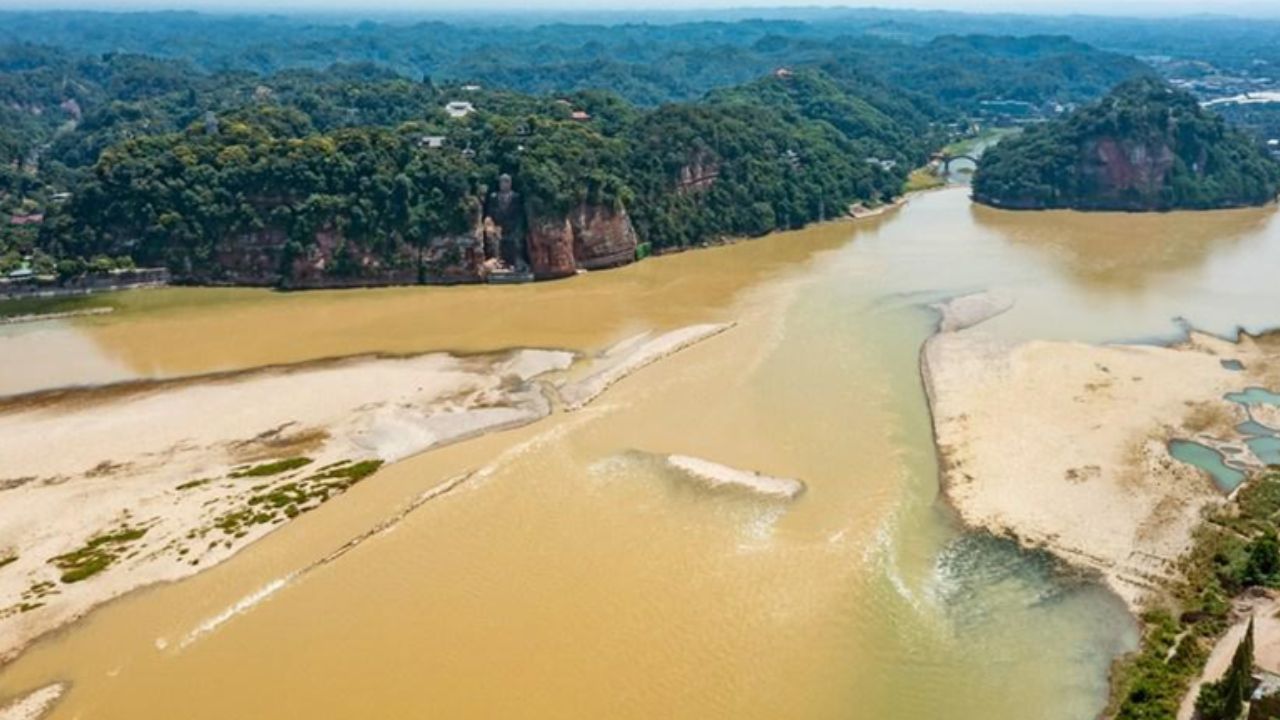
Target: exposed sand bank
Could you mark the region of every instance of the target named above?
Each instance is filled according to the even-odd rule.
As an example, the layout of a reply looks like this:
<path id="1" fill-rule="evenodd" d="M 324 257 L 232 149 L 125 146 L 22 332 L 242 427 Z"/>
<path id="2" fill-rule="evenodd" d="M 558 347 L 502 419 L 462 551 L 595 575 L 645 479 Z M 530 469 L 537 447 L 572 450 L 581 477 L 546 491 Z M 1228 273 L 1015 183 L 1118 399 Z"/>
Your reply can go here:
<path id="1" fill-rule="evenodd" d="M 572 352 L 550 350 L 515 350 L 492 355 L 463 357 L 440 353 L 403 358 L 363 357 L 205 377 L 51 392 L 0 401 L 0 555 L 0 663 L 10 660 L 35 638 L 78 618 L 98 604 L 148 584 L 179 579 L 216 564 L 288 520 L 333 498 L 384 462 L 391 462 L 455 441 L 533 422 L 552 413 L 550 375 L 571 369 L 580 359 Z M 695 326 L 619 344 L 584 369 L 586 380 L 567 386 L 579 408 L 634 371 L 725 330 L 729 325 Z M 419 500 L 425 502 L 457 484 L 453 480 L 427 490 Z M 16 703 L 13 708 L 42 707 L 57 700 L 52 697 Z"/>
<path id="2" fill-rule="evenodd" d="M 36 720 L 44 715 L 55 704 L 65 691 L 64 684 L 51 684 L 21 697 L 0 708 L 0 720 Z"/>
<path id="3" fill-rule="evenodd" d="M 904 205 L 909 201 L 911 194 L 909 194 L 896 198 L 893 201 L 873 207 L 869 207 L 862 203 L 856 203 L 849 206 L 847 215 L 852 219 L 857 220 L 880 216 L 900 207 Z"/>
<path id="4" fill-rule="evenodd" d="M 983 332 L 980 322 L 1008 307 L 1007 301 L 984 294 L 957 299 L 942 307 L 941 331 L 924 344 L 922 373 L 930 401 L 945 492 L 965 523 L 1051 552 L 1078 567 L 1097 571 L 1131 609 L 1139 610 L 1148 594 L 1176 575 L 1176 561 L 1190 546 L 1192 533 L 1204 508 L 1225 498 L 1204 472 L 1170 457 L 1166 445 L 1173 437 L 1200 440 L 1210 445 L 1238 444 L 1235 425 L 1248 419 L 1243 407 L 1222 397 L 1250 386 L 1275 387 L 1280 359 L 1270 341 L 1244 336 L 1237 344 L 1195 332 L 1177 346 L 1097 345 L 1068 342 L 1005 342 Z M 1245 367 L 1238 372 L 1224 367 L 1223 359 L 1238 359 Z"/>
<path id="5" fill-rule="evenodd" d="M 584 407 L 606 390 L 611 385 L 641 368 L 699 342 L 719 334 L 733 327 L 732 323 L 691 325 L 652 337 L 647 334 L 638 335 L 624 340 L 602 353 L 589 370 L 589 374 L 580 379 L 562 383 L 559 387 L 559 393 L 567 409 L 576 410 Z"/>
<path id="6" fill-rule="evenodd" d="M 524 349 L 479 359 L 436 354 L 404 359 L 355 359 L 294 368 L 271 369 L 203 380 L 128 386 L 112 390 L 17 399 L 0 406 L 0 456 L 5 458 L 0 485 L 0 557 L 15 558 L 0 570 L 0 658 L 9 658 L 35 636 L 77 617 L 96 604 L 147 583 L 179 578 L 220 561 L 290 517 L 338 494 L 351 478 L 332 465 L 344 461 L 390 461 L 483 432 L 525 424 L 549 414 L 550 405 L 533 379 L 572 364 L 572 353 Z M 247 467 L 261 467 L 274 459 L 308 457 L 311 463 L 270 473 L 243 474 Z M 107 563 L 82 579 L 66 580 L 73 566 L 88 569 Z"/>
<path id="7" fill-rule="evenodd" d="M 795 479 L 770 476 L 758 472 L 738 469 L 703 459 L 684 455 L 668 455 L 665 460 L 669 465 L 688 474 L 713 487 L 721 487 L 725 486 L 740 487 L 759 494 L 789 499 L 797 498 L 805 489 L 804 483 Z"/>

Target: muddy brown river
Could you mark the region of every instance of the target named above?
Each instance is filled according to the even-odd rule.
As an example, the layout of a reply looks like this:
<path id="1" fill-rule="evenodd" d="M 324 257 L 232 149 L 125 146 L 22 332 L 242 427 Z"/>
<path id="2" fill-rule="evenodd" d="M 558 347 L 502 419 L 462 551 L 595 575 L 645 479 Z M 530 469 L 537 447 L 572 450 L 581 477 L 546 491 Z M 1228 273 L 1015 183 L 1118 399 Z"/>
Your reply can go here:
<path id="1" fill-rule="evenodd" d="M 0 328 L 0 394 L 143 377 L 174 377 L 361 353 L 478 352 L 520 346 L 594 351 L 639 331 L 732 319 L 735 328 L 632 375 L 582 412 L 559 413 L 528 427 L 471 440 L 401 462 L 193 579 L 131 594 L 37 644 L 0 673 L 0 698 L 66 679 L 71 689 L 50 717 L 71 719 L 336 718 L 1091 718 L 1105 704 L 1107 665 L 1136 642 L 1136 630 L 1120 602 L 1091 581 L 1063 574 L 1050 560 L 957 528 L 941 494 L 917 356 L 936 319 L 927 304 L 960 293 L 994 287 L 1017 298 L 1014 309 L 990 322 L 1001 335 L 1097 341 L 1171 339 L 1185 322 L 1215 332 L 1273 326 L 1279 313 L 1280 224 L 1273 209 L 1165 215 L 1010 213 L 975 207 L 959 189 L 926 194 L 888 215 L 671 256 L 555 283 L 502 287 L 412 288 L 286 294 L 240 289 L 165 289 L 113 295 L 111 315 Z M 679 484 L 651 456 L 677 452 L 805 482 L 808 490 L 795 501 Z M 270 593 L 274 581 L 311 564 L 400 509 L 422 490 L 477 468 L 486 472 L 413 512 L 392 531 Z"/>

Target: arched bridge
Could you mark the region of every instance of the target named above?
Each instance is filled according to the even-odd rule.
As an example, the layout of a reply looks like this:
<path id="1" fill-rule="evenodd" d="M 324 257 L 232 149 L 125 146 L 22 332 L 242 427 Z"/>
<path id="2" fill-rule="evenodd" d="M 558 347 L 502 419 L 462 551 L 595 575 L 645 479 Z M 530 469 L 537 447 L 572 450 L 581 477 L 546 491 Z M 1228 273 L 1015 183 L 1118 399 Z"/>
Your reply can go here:
<path id="1" fill-rule="evenodd" d="M 944 174 L 949 174 L 951 170 L 950 166 L 953 161 L 960 160 L 967 160 L 971 162 L 976 166 L 978 163 L 978 158 L 973 155 L 961 153 L 955 154 L 944 152 L 939 152 L 932 155 L 932 160 L 938 162 Z"/>

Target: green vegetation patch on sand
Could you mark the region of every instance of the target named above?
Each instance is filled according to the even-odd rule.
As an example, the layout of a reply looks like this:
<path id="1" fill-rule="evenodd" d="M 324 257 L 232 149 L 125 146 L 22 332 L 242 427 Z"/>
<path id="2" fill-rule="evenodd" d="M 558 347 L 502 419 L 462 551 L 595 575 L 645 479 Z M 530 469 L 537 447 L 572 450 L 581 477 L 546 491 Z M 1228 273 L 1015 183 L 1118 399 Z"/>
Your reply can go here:
<path id="1" fill-rule="evenodd" d="M 315 474 L 305 478 L 274 485 L 268 484 L 256 487 L 243 506 L 223 514 L 213 524 L 228 536 L 241 537 L 247 534 L 250 528 L 257 525 L 280 522 L 315 508 L 376 472 L 383 464 L 382 460 L 373 459 L 357 462 L 344 461 L 326 466 Z"/>
<path id="2" fill-rule="evenodd" d="M 125 526 L 116 531 L 95 536 L 86 542 L 84 546 L 74 551 L 52 558 L 48 561 L 63 571 L 60 580 L 64 583 L 79 582 L 104 570 L 117 560 L 128 545 L 144 536 L 148 528 L 133 528 Z"/>
<path id="3" fill-rule="evenodd" d="M 310 478 L 316 480 L 337 480 L 346 482 L 343 488 L 360 481 L 377 471 L 383 464 L 383 460 L 373 459 L 350 464 L 344 463 L 337 466 L 329 466 L 320 473 Z M 340 483 L 329 483 L 333 486 Z"/>
<path id="4" fill-rule="evenodd" d="M 276 475 L 303 467 L 313 462 L 312 458 L 302 457 L 294 457 L 239 469 L 231 473 L 230 478 L 261 477 Z"/>

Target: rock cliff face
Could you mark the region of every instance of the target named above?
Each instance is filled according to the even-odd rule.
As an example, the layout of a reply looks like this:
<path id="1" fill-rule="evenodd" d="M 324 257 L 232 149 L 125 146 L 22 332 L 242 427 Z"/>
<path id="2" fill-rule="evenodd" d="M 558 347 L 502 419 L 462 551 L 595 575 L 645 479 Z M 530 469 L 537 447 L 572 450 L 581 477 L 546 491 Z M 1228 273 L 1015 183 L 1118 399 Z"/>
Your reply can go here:
<path id="1" fill-rule="evenodd" d="M 1089 183 L 1095 186 L 1100 194 L 1109 194 L 1117 199 L 1135 195 L 1150 201 L 1157 199 L 1173 167 L 1175 160 L 1173 149 L 1165 142 L 1143 142 L 1127 141 L 1111 137 L 1104 137 L 1086 141 L 1081 171 Z"/>
<path id="2" fill-rule="evenodd" d="M 536 279 L 548 279 L 568 276 L 580 269 L 601 269 L 626 264 L 634 260 L 637 246 L 637 237 L 626 210 L 583 203 L 564 216 L 543 217 L 531 216 L 528 222 L 528 249 L 531 268 Z"/>
<path id="3" fill-rule="evenodd" d="M 572 225 L 568 217 L 531 217 L 527 225 L 528 230 L 526 240 L 530 268 L 536 279 L 552 279 L 564 277 L 574 274 L 578 268 L 574 254 L 574 233 Z"/>
<path id="4" fill-rule="evenodd" d="M 704 152 L 693 153 L 685 165 L 680 168 L 677 183 L 677 190 L 681 193 L 694 193 L 709 189 L 718 179 L 720 172 L 720 164 L 710 153 Z"/>
<path id="5" fill-rule="evenodd" d="M 289 257 L 287 237 L 277 228 L 234 236 L 218 246 L 214 268 L 201 273 L 189 273 L 180 279 L 206 284 L 277 286 L 293 289 L 408 284 L 419 281 L 417 250 L 405 243 L 393 240 L 391 252 L 349 241 L 331 229 L 320 230 L 300 254 Z"/>
<path id="6" fill-rule="evenodd" d="M 1079 209 L 1114 210 L 1162 209 L 1167 201 L 1164 194 L 1176 161 L 1176 156 L 1172 147 L 1162 140 L 1140 140 L 1110 136 L 1082 140 L 1077 163 L 1069 170 L 1074 190 L 1056 190 L 1052 196 L 1027 192 L 993 195 L 985 191 L 985 184 L 980 183 L 976 196 L 981 202 L 1009 209 L 1040 209 L 1067 206 Z M 1072 197 L 1068 205 L 1064 197 Z"/>
<path id="7" fill-rule="evenodd" d="M 180 279 L 196 283 L 273 286 L 295 289 L 418 284 L 449 284 L 485 282 L 496 263 L 508 262 L 514 268 L 525 264 L 536 280 L 567 277 L 582 269 L 601 269 L 629 263 L 635 259 L 637 236 L 625 209 L 583 203 L 566 214 L 534 212 L 526 207 L 505 207 L 503 219 L 515 232 L 505 233 L 492 217 L 477 218 L 468 233 L 434 238 L 421 249 L 397 237 L 373 242 L 355 242 L 328 228 L 317 232 L 310 242 L 291 252 L 287 236 L 276 228 L 233 236 L 219 245 L 211 269 L 180 274 Z"/>
<path id="8" fill-rule="evenodd" d="M 478 226 L 466 234 L 436 238 L 422 251 L 420 281 L 429 284 L 463 284 L 483 281 L 487 273 L 483 240 L 483 229 Z"/>
<path id="9" fill-rule="evenodd" d="M 1079 160 L 1073 169 L 1077 191 L 1071 205 L 1081 209 L 1128 210 L 1161 209 L 1169 203 L 1168 189 L 1177 158 L 1173 146 L 1162 138 L 1134 139 L 1108 135 L 1082 140 Z M 1012 198 L 1004 206 L 1019 209 L 1048 207 L 1035 198 Z M 1196 179 L 1202 175 L 1203 160 L 1198 164 L 1192 163 L 1191 172 Z"/>
<path id="10" fill-rule="evenodd" d="M 574 254 L 578 267 L 590 270 L 614 267 L 632 262 L 635 258 L 638 240 L 629 216 L 624 208 L 615 209 L 610 207 L 584 205 L 579 206 L 570 218 L 574 234 Z"/>
<path id="11" fill-rule="evenodd" d="M 625 209 L 614 209 L 607 206 L 582 204 L 565 215 L 542 215 L 531 213 L 527 225 L 530 268 L 536 279 L 564 278 L 580 269 L 595 270 L 631 263 L 636 257 L 636 233 Z"/>
<path id="12" fill-rule="evenodd" d="M 634 260 L 638 243 L 634 229 L 624 208 L 583 202 L 565 213 L 546 211 L 533 202 L 526 202 L 520 194 L 514 191 L 512 178 L 504 174 L 498 179 L 498 189 L 489 196 L 482 225 L 485 259 L 510 270 L 531 272 L 535 279 L 554 279 L 571 275 L 580 269 L 597 269 L 625 264 Z"/>
<path id="13" fill-rule="evenodd" d="M 410 284 L 418 282 L 419 274 L 416 249 L 397 239 L 391 241 L 391 251 L 373 249 L 367 245 L 348 240 L 332 230 L 327 229 L 316 233 L 313 243 L 309 245 L 304 253 L 293 258 L 285 258 L 288 272 L 280 280 L 284 287 L 295 289 Z"/>
<path id="14" fill-rule="evenodd" d="M 210 268 L 194 272 L 188 266 L 179 279 L 205 284 L 259 285 L 266 286 L 279 284 L 281 274 L 281 255 L 288 239 L 284 232 L 277 229 L 266 229 L 260 231 L 247 233 L 227 238 L 215 247 L 215 261 Z"/>

